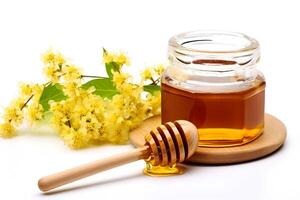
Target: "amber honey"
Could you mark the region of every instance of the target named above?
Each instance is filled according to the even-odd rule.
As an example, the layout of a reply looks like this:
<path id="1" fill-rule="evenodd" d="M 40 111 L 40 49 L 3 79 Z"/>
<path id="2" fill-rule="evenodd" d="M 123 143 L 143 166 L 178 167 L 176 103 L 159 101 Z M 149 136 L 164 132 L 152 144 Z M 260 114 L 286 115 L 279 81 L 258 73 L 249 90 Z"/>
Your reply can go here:
<path id="1" fill-rule="evenodd" d="M 162 166 L 158 165 L 158 166 L 153 165 L 153 164 L 152 160 L 147 160 L 146 162 L 146 166 L 144 169 L 144 174 L 151 176 L 167 176 L 176 175 L 180 175 L 184 173 L 185 169 L 183 166 L 176 164 L 169 166 Z"/>
<path id="2" fill-rule="evenodd" d="M 164 83 L 162 85 L 162 123 L 183 119 L 188 120 L 195 124 L 199 129 L 199 135 L 200 139 L 199 144 L 201 146 L 225 146 L 240 145 L 251 141 L 257 137 L 263 132 L 264 124 L 264 114 L 265 82 L 262 77 L 258 77 L 253 84 L 255 84 L 249 89 L 237 92 L 213 93 L 192 92 L 176 88 Z"/>

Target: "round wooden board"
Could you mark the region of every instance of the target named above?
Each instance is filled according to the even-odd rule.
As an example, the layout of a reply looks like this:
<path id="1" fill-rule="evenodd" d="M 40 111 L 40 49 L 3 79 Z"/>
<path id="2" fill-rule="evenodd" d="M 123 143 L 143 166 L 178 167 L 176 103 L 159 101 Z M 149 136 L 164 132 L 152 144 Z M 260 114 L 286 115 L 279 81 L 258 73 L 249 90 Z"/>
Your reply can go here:
<path id="1" fill-rule="evenodd" d="M 286 138 L 286 128 L 284 124 L 278 119 L 270 114 L 265 114 L 265 129 L 263 134 L 255 140 L 247 144 L 239 146 L 233 147 L 216 148 L 204 147 L 198 147 L 196 151 L 192 157 L 187 160 L 187 162 L 203 164 L 227 164 L 243 162 L 257 159 L 265 156 L 277 150 L 281 146 L 282 146 Z M 133 145 L 138 146 L 143 146 L 145 142 L 144 139 L 145 135 L 152 129 L 156 128 L 161 122 L 161 116 L 156 116 L 146 120 L 137 128 L 132 131 L 130 135 L 130 140 Z"/>

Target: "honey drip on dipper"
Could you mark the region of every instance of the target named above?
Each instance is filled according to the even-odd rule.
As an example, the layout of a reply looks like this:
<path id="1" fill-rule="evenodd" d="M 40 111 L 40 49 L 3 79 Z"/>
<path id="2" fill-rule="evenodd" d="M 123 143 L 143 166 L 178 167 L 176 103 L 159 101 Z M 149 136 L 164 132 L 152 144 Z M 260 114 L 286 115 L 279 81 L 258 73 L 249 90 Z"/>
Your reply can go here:
<path id="1" fill-rule="evenodd" d="M 166 176 L 182 174 L 185 169 L 183 166 L 175 164 L 181 162 L 186 159 L 189 153 L 188 145 L 184 130 L 182 126 L 180 125 L 180 121 L 175 121 L 174 123 L 170 122 L 160 126 L 150 132 L 144 139 L 149 142 L 145 144 L 151 146 L 153 152 L 150 156 L 146 161 L 146 166 L 144 170 L 144 174 L 151 176 Z M 167 154 L 169 158 L 166 158 L 162 155 L 166 155 L 162 152 L 177 152 L 171 155 Z M 159 155 L 159 157 L 155 157 L 155 155 Z M 155 142 L 155 144 L 152 143 Z"/>

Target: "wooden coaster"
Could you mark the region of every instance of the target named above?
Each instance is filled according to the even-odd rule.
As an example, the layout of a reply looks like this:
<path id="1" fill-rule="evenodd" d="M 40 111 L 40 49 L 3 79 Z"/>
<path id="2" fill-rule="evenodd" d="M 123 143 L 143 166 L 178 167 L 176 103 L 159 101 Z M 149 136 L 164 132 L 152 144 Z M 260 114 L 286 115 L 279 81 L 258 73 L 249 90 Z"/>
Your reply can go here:
<path id="1" fill-rule="evenodd" d="M 237 163 L 257 159 L 272 153 L 282 146 L 286 138 L 286 128 L 284 124 L 278 119 L 270 114 L 265 114 L 265 126 L 264 133 L 259 137 L 255 140 L 247 144 L 239 146 L 233 147 L 214 148 L 208 147 L 198 147 L 195 153 L 192 157 L 187 160 L 187 162 L 205 164 L 226 164 Z M 144 137 L 150 130 L 155 128 L 161 124 L 161 116 L 156 116 L 146 120 L 137 128 L 132 131 L 130 135 L 130 140 L 133 145 L 138 146 L 143 146 L 145 142 Z"/>

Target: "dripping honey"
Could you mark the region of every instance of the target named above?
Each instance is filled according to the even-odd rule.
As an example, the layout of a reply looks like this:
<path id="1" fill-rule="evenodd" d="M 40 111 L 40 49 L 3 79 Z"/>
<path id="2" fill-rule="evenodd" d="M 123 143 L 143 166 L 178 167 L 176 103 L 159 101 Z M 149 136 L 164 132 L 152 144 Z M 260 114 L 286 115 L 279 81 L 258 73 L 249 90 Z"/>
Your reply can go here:
<path id="1" fill-rule="evenodd" d="M 147 160 L 146 163 L 146 167 L 144 168 L 144 172 L 146 175 L 153 176 L 164 176 L 179 175 L 184 173 L 185 169 L 183 166 L 176 164 L 169 166 L 164 166 L 156 165 L 158 166 L 153 165 L 153 164 L 152 160 Z"/>
<path id="2" fill-rule="evenodd" d="M 263 77 L 258 76 L 251 87 L 245 90 L 234 92 L 215 93 L 190 91 L 175 87 L 168 84 L 168 77 L 166 77 L 162 84 L 162 123 L 173 121 L 180 119 L 188 120 L 195 124 L 199 131 L 199 146 L 218 147 L 241 145 L 253 140 L 262 134 L 264 126 L 264 114 L 265 82 Z"/>

